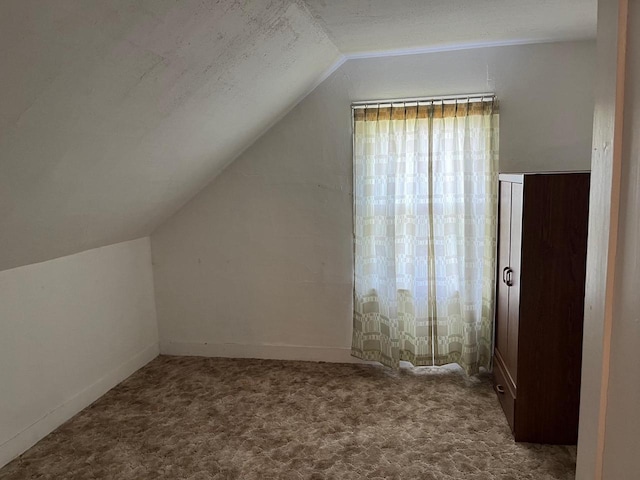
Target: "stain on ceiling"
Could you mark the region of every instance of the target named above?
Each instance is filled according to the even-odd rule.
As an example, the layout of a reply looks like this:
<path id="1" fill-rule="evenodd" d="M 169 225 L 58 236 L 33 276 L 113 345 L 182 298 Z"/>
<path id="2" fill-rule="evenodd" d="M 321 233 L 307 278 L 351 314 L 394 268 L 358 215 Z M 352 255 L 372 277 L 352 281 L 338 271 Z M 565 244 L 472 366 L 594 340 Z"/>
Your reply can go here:
<path id="1" fill-rule="evenodd" d="M 177 210 L 313 88 L 347 54 L 489 42 L 575 39 L 595 36 L 595 1 L 475 1 L 292 0 L 51 0 L 3 0 L 0 9 L 0 271 L 147 235 Z"/>

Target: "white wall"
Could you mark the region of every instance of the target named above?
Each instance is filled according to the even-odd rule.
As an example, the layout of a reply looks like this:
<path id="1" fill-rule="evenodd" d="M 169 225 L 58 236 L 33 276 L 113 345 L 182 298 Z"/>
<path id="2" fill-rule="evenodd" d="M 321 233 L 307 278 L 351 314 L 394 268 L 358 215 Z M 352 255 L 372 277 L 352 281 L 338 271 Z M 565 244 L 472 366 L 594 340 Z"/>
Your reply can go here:
<path id="1" fill-rule="evenodd" d="M 640 3 L 623 0 L 598 0 L 597 63 L 589 236 L 588 247 L 580 421 L 576 475 L 577 480 L 637 480 L 640 476 L 640 416 L 637 411 L 640 404 L 640 295 L 640 112 Z"/>
<path id="2" fill-rule="evenodd" d="M 617 234 L 617 205 L 618 189 L 614 187 L 614 178 L 620 178 L 613 170 L 613 165 L 620 163 L 621 154 L 619 146 L 615 146 L 614 137 L 622 128 L 620 110 L 625 91 L 619 88 L 618 77 L 623 76 L 624 61 L 618 62 L 618 0 L 599 0 L 598 5 L 597 69 L 595 80 L 592 173 L 591 182 L 584 321 L 580 415 L 576 476 L 577 480 L 593 480 L 602 478 L 602 455 L 604 440 L 603 428 L 605 413 L 600 404 L 606 399 L 607 386 L 603 376 L 608 374 L 608 369 L 603 368 L 603 361 L 608 359 L 604 346 L 610 337 L 604 325 L 611 323 L 611 293 L 613 286 L 615 255 L 609 248 L 616 243 L 613 239 Z"/>
<path id="3" fill-rule="evenodd" d="M 153 358 L 158 354 L 158 339 L 154 300 L 149 237 L 0 272 L 0 467 L 22 452 Z"/>
<path id="4" fill-rule="evenodd" d="M 155 286 L 162 353 L 270 357 L 349 361 L 352 318 L 352 244 L 351 101 L 459 93 L 496 92 L 501 102 L 501 167 L 502 171 L 589 169 L 593 104 L 592 96 L 595 47 L 592 41 L 488 48 L 348 61 L 192 200 L 152 235 Z"/>
<path id="5" fill-rule="evenodd" d="M 613 294 L 608 386 L 606 408 L 606 423 L 604 432 L 603 479 L 634 480 L 640 478 L 640 297 L 638 293 L 640 289 L 640 2 L 629 1 L 626 65 L 626 83 L 624 97 L 624 121 L 621 155 L 619 211 Z"/>

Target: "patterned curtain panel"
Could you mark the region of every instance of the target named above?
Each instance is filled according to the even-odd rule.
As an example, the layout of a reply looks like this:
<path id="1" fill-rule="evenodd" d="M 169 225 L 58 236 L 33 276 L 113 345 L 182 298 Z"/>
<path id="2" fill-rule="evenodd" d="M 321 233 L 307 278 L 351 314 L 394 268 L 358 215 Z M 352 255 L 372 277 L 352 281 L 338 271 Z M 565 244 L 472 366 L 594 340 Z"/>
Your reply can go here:
<path id="1" fill-rule="evenodd" d="M 488 367 L 491 359 L 494 302 L 497 211 L 498 111 L 496 101 L 483 99 L 475 101 L 458 101 L 454 104 L 436 103 L 354 109 L 354 192 L 355 280 L 352 355 L 396 368 L 402 359 L 416 365 L 440 365 L 457 362 L 469 374 L 476 373 L 481 366 Z"/>

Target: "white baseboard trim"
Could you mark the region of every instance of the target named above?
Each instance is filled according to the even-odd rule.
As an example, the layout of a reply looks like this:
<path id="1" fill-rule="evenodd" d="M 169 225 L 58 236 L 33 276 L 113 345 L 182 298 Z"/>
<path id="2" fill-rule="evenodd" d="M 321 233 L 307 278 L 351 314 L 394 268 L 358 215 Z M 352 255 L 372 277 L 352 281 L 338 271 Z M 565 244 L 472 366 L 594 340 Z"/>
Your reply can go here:
<path id="1" fill-rule="evenodd" d="M 8 440 L 0 445 L 0 468 L 24 452 L 69 419 L 88 406 L 112 388 L 159 355 L 159 347 L 157 343 L 146 348 L 116 368 L 107 373 L 101 378 L 50 411 L 42 417 Z"/>
<path id="2" fill-rule="evenodd" d="M 174 342 L 168 341 L 160 343 L 160 353 L 168 355 L 237 358 L 248 358 L 326 362 L 339 363 L 369 363 L 351 356 L 351 348 L 341 347 L 333 347 L 263 344 L 254 345 L 248 344 L 226 343 L 219 344 L 209 343 Z"/>

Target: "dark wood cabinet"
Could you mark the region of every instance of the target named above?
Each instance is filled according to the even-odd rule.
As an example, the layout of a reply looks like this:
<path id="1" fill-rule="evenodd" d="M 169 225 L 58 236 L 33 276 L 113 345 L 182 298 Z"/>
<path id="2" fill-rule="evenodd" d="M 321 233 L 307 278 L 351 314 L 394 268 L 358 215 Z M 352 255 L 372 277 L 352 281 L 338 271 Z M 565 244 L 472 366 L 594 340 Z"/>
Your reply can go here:
<path id="1" fill-rule="evenodd" d="M 583 172 L 559 173 L 501 174 L 499 185 L 499 216 L 497 290 L 494 361 L 494 388 L 517 441 L 559 444 L 576 444 L 577 438 L 581 369 L 582 337 L 590 175 Z"/>

